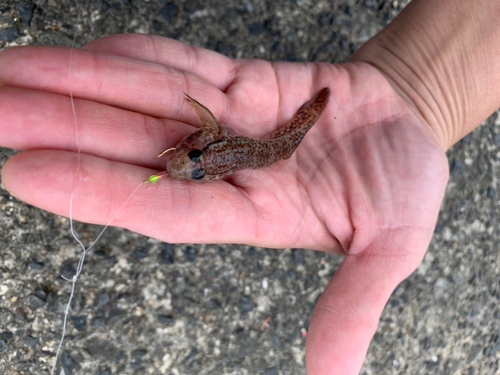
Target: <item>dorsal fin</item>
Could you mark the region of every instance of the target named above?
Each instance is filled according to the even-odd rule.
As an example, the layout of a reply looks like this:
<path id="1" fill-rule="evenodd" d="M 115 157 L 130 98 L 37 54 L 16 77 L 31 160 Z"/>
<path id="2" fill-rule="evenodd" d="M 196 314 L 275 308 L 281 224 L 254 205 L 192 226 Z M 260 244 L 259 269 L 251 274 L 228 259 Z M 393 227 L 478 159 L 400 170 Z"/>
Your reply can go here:
<path id="1" fill-rule="evenodd" d="M 217 131 L 217 132 L 221 134 L 225 134 L 226 132 L 225 128 L 223 127 L 211 112 L 210 110 L 194 99 L 188 95 L 189 94 L 184 93 L 188 102 L 195 111 L 201 121 L 204 124 L 202 125 Z"/>

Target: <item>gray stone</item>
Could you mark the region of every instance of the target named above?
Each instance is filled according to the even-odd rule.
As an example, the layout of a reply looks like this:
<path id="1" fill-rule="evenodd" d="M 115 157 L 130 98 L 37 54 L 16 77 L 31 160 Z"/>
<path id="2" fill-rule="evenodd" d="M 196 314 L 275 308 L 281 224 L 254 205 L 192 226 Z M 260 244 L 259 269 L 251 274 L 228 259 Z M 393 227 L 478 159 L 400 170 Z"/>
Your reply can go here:
<path id="1" fill-rule="evenodd" d="M 9 27 L 0 30 L 0 38 L 6 42 L 10 42 L 16 39 L 19 35 L 19 33 L 16 27 Z"/>
<path id="2" fill-rule="evenodd" d="M 16 7 L 19 12 L 20 16 L 24 23 L 25 23 L 29 26 L 31 25 L 31 21 L 33 14 L 34 9 L 35 5 L 27 1 L 19 1 L 16 3 Z"/>
<path id="3" fill-rule="evenodd" d="M 64 350 L 62 353 L 61 358 L 61 363 L 64 369 L 66 375 L 72 375 L 76 373 L 73 371 L 77 371 L 81 369 L 81 367 L 79 363 L 75 361 L 73 357 L 70 355 L 68 351 Z"/>
<path id="4" fill-rule="evenodd" d="M 238 304 L 238 308 L 243 312 L 248 312 L 252 310 L 253 306 L 253 299 L 247 296 L 241 296 L 241 297 Z"/>
<path id="5" fill-rule="evenodd" d="M 35 338 L 29 335 L 24 337 L 23 337 L 22 341 L 25 346 L 32 347 L 37 345 L 38 344 L 38 340 Z"/>
<path id="6" fill-rule="evenodd" d="M 91 356 L 108 360 L 115 360 L 119 357 L 120 353 L 119 349 L 114 345 L 111 341 L 102 339 L 97 337 L 91 337 L 87 342 L 85 346 L 86 350 Z"/>
<path id="7" fill-rule="evenodd" d="M 178 9 L 176 4 L 173 2 L 168 2 L 164 7 L 159 10 L 159 14 L 164 17 L 164 18 L 170 22 L 173 22 L 178 13 Z"/>
<path id="8" fill-rule="evenodd" d="M 141 349 L 136 349 L 131 352 L 131 359 L 135 360 L 143 357 L 148 353 L 147 349 L 139 348 Z"/>
<path id="9" fill-rule="evenodd" d="M 110 300 L 110 297 L 108 293 L 103 293 L 99 295 L 97 302 L 97 306 L 98 308 L 102 308 L 108 304 Z"/>
<path id="10" fill-rule="evenodd" d="M 76 330 L 81 331 L 85 330 L 87 326 L 87 316 L 85 315 L 80 315 L 78 316 L 70 316 L 71 319 Z"/>

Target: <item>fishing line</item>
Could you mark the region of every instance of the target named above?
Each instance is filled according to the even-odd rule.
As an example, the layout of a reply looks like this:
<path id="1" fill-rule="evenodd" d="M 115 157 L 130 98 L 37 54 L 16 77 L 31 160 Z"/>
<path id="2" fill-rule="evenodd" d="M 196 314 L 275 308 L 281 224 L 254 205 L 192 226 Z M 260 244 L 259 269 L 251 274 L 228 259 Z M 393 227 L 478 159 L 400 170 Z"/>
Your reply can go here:
<path id="1" fill-rule="evenodd" d="M 84 246 L 75 233 L 73 228 L 72 209 L 73 193 L 71 194 L 70 201 L 70 213 L 69 217 L 71 229 L 71 233 L 74 238 L 82 248 L 82 253 L 79 259 L 76 272 L 71 279 L 66 278 L 65 276 L 61 275 L 62 278 L 72 283 L 72 286 L 69 299 L 65 309 L 65 312 L 63 322 L 63 329 L 55 357 L 51 373 L 51 375 L 54 375 L 55 368 L 64 339 L 65 335 L 70 306 L 74 295 L 75 285 L 78 278 L 82 270 L 86 254 L 88 253 L 97 242 L 114 219 L 137 191 L 145 182 L 141 182 L 132 192 L 115 213 L 109 220 L 96 238 L 87 249 Z"/>
<path id="2" fill-rule="evenodd" d="M 79 139 L 78 123 L 71 83 L 71 74 L 72 56 L 77 34 L 77 29 L 75 31 L 69 55 L 68 70 L 68 88 L 74 121 L 75 134 L 75 138 L 77 149 L 77 164 L 73 178 L 72 187 L 69 203 L 69 211 L 70 231 L 73 237 L 83 250 L 79 259 L 76 271 L 71 279 L 66 278 L 65 276 L 61 275 L 62 278 L 72 283 L 70 295 L 64 313 L 63 325 L 62 332 L 51 371 L 51 375 L 54 375 L 54 373 L 65 336 L 70 307 L 74 295 L 75 287 L 78 278 L 81 273 L 86 255 L 97 242 L 114 219 L 137 191 L 144 183 L 143 181 L 137 186 L 109 220 L 105 226 L 87 249 L 85 247 L 74 231 L 73 218 L 73 202 L 74 194 L 77 178 L 80 179 L 81 159 L 81 145 Z M 74 1 L 78 12 L 77 19 L 78 17 L 77 25 L 80 21 L 80 18 L 82 14 L 77 0 Z"/>

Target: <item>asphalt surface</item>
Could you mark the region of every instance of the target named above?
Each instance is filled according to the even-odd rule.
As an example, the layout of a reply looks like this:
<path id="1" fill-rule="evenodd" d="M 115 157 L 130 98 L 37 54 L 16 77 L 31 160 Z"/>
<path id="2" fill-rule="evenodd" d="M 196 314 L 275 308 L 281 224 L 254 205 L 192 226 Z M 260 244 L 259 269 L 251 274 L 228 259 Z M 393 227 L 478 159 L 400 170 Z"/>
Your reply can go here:
<path id="1" fill-rule="evenodd" d="M 301 249 L 269 249 L 237 245 L 207 245 L 167 244 L 125 230 L 110 228 L 87 258 L 76 290 L 57 374 L 305 374 L 304 348 L 309 319 L 316 300 L 343 258 Z M 498 259 L 498 183 L 500 147 L 500 122 L 496 113 L 449 151 L 450 179 L 432 243 L 420 267 L 394 291 L 381 317 L 380 325 L 369 350 L 360 374 L 499 374 L 500 344 L 500 263 Z M 41 0 L 37 1 L 0 1 L 0 47 L 31 44 L 70 45 L 76 32 L 76 46 L 106 35 L 124 32 L 150 33 L 174 38 L 234 57 L 259 58 L 270 60 L 344 62 L 361 45 L 397 15 L 406 1 L 356 0 L 309 1 L 303 0 L 263 1 L 239 0 L 183 1 L 80 1 L 81 14 L 70 0 Z M 48 374 L 61 332 L 63 312 L 72 286 L 60 277 L 73 275 L 80 252 L 70 235 L 68 220 L 20 202 L 0 189 L 0 374 Z M 77 223 L 76 230 L 87 245 L 94 239 L 101 227 Z M 1 164 L 16 151 L 0 149 Z"/>

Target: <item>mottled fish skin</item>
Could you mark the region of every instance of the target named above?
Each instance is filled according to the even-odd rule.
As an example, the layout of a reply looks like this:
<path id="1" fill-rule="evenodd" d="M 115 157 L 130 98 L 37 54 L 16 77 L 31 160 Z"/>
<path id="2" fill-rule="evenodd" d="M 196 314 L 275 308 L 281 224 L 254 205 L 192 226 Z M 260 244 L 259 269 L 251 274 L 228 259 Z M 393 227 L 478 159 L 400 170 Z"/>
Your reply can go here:
<path id="1" fill-rule="evenodd" d="M 186 94 L 188 103 L 193 107 L 204 126 L 187 136 L 177 144 L 171 159 L 167 164 L 167 172 L 172 178 L 185 179 L 203 182 L 214 181 L 241 169 L 264 167 L 279 160 L 290 158 L 307 132 L 319 118 L 327 104 L 330 96 L 330 88 L 322 88 L 315 97 L 301 106 L 286 126 L 261 139 L 254 139 L 237 135 L 233 135 L 223 126 L 219 122 L 208 109 Z"/>

